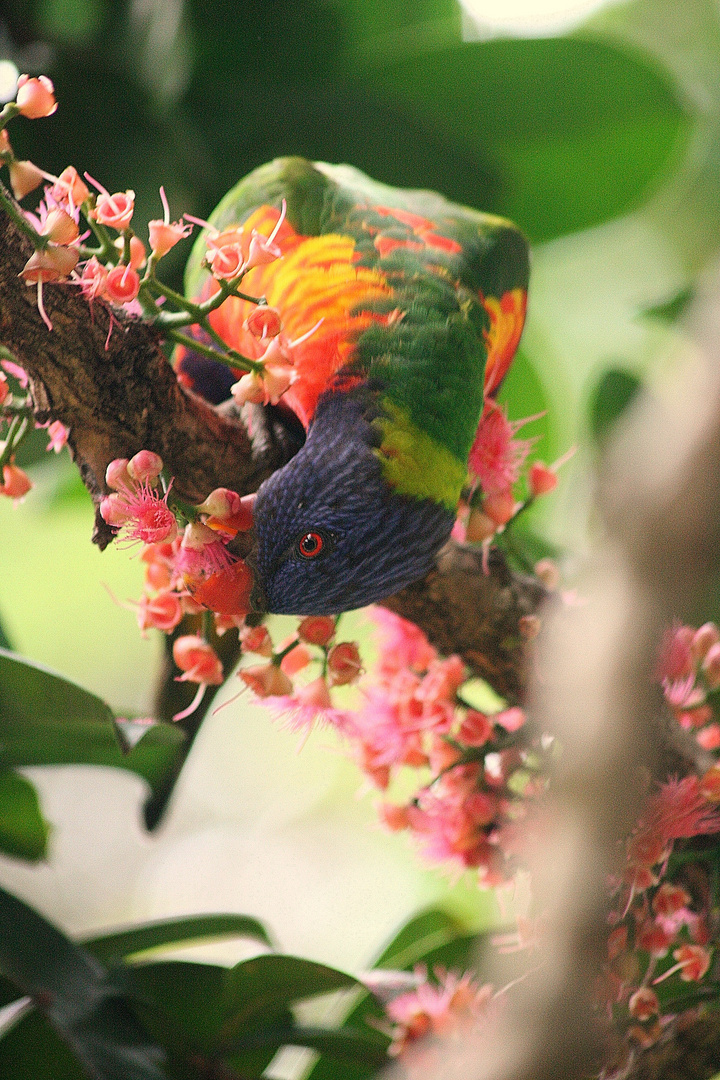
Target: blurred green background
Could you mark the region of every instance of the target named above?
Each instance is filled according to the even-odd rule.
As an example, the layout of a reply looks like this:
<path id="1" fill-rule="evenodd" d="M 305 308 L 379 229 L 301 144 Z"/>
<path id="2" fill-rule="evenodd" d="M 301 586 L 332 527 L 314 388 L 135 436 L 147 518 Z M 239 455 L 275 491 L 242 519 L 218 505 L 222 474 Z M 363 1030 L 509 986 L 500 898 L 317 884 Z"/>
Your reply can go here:
<path id="1" fill-rule="evenodd" d="M 21 70 L 53 77 L 60 105 L 53 118 L 12 125 L 15 153 L 56 174 L 70 163 L 114 190 L 135 189 L 140 222 L 160 215 L 159 185 L 165 185 L 174 219 L 185 211 L 204 217 L 241 175 L 274 156 L 288 154 L 351 164 L 392 185 L 433 188 L 460 202 L 513 217 L 534 243 L 529 319 L 519 356 L 502 392 L 512 418 L 547 411 L 527 432 L 538 437 L 535 453 L 548 462 L 579 445 L 559 490 L 531 512 L 526 528 L 563 547 L 570 579 L 587 545 L 592 466 L 600 438 L 637 381 L 655 377 L 680 357 L 686 340 L 682 317 L 687 299 L 720 247 L 720 15 L 715 0 L 632 0 L 607 6 L 563 38 L 498 37 L 491 23 L 479 24 L 454 0 L 217 0 L 4 0 L 0 25 L 0 56 Z M 439 897 L 479 921 L 493 909 L 468 879 L 453 887 L 436 871 L 424 871 L 403 839 L 373 831 L 372 800 L 354 800 L 360 777 L 321 733 L 297 757 L 293 738 L 243 699 L 207 720 L 160 833 L 150 839 L 139 826 L 142 789 L 138 778 L 95 768 L 33 769 L 53 831 L 49 864 L 33 867 L 0 858 L 0 880 L 74 932 L 169 913 L 229 908 L 266 918 L 286 947 L 338 964 L 355 965 L 411 910 Z M 69 464 L 34 447 L 25 459 L 38 486 L 20 507 L 0 501 L 0 618 L 14 647 L 96 691 L 123 715 L 147 712 L 159 642 L 139 639 L 132 613 L 113 603 L 103 585 L 122 601 L 140 593 L 141 570 L 126 551 L 101 554 L 90 545 L 91 507 Z M 177 287 L 188 248 L 167 258 L 166 279 Z"/>

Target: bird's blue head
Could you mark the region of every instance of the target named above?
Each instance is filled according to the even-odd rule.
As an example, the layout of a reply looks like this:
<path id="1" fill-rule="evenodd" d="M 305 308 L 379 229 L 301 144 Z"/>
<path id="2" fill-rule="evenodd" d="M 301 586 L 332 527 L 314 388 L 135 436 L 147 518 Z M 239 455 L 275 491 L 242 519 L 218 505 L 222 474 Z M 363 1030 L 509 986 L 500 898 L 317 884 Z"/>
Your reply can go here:
<path id="1" fill-rule="evenodd" d="M 455 515 L 438 502 L 395 494 L 383 476 L 380 462 L 374 450 L 378 439 L 361 400 L 349 394 L 331 394 L 320 404 L 305 445 L 292 460 L 261 485 L 253 508 L 257 545 L 250 560 L 255 574 L 254 606 L 259 610 L 280 614 L 309 615 L 335 614 L 381 600 L 423 576 L 432 567 L 435 555 L 449 536 Z"/>

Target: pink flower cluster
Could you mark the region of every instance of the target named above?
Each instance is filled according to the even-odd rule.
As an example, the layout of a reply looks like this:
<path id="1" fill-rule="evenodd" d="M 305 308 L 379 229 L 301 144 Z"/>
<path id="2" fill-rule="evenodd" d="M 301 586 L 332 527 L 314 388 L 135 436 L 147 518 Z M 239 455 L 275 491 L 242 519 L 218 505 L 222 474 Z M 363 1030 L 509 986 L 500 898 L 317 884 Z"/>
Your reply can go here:
<path id="1" fill-rule="evenodd" d="M 678 983 L 700 983 L 710 970 L 712 955 L 713 900 L 708 866 L 701 861 L 672 865 L 675 842 L 720 832 L 720 770 L 716 765 L 704 779 L 692 775 L 667 781 L 648 800 L 645 810 L 627 844 L 625 874 L 614 883 L 616 900 L 610 919 L 613 928 L 608 938 L 608 960 L 600 987 L 600 999 L 613 1019 L 620 1023 L 631 1043 L 643 1048 L 655 1044 L 672 1013 L 694 1006 L 692 995 L 678 995 Z"/>
<path id="2" fill-rule="evenodd" d="M 489 1006 L 493 997 L 493 987 L 488 984 L 480 986 L 470 973 L 459 974 L 439 967 L 434 969 L 432 978 L 422 965 L 415 968 L 417 985 L 412 989 L 393 998 L 386 1006 L 386 1013 L 391 1025 L 389 1030 L 392 1040 L 388 1053 L 413 1072 L 420 1069 L 422 1075 L 427 1075 L 429 1067 L 435 1062 L 437 1051 L 426 1039 L 431 1036 L 441 1036 L 445 1041 L 445 1053 L 448 1040 L 461 1039 L 481 1021 L 487 1018 Z"/>
<path id="3" fill-rule="evenodd" d="M 666 701 L 677 721 L 684 729 L 694 731 L 698 742 L 706 750 L 720 749 L 720 729 L 709 696 L 720 688 L 720 632 L 714 623 L 708 622 L 698 629 L 678 624 L 669 629 L 664 636 L 657 668 L 657 677 L 662 686 Z"/>
<path id="4" fill-rule="evenodd" d="M 419 627 L 380 607 L 372 614 L 382 633 L 379 666 L 361 687 L 360 708 L 338 710 L 332 697 L 333 687 L 356 682 L 362 670 L 358 646 L 351 642 L 335 642 L 335 621 L 321 616 L 300 621 L 297 635 L 275 649 L 265 626 L 241 631 L 244 651 L 262 653 L 268 662 L 240 669 L 239 677 L 295 730 L 309 731 L 317 721 L 331 725 L 343 736 L 354 759 L 375 787 L 386 792 L 398 772 L 406 766 L 419 771 L 416 795 L 403 805 L 384 801 L 379 808 L 382 822 L 393 831 L 408 829 L 430 860 L 478 870 L 484 885 L 502 883 L 515 871 L 517 822 L 527 814 L 527 800 L 542 789 L 537 773 L 539 757 L 522 749 L 519 733 L 525 723 L 524 711 L 514 706 L 489 716 L 467 706 L 458 694 L 468 675 L 460 657 L 440 658 Z M 318 649 L 319 674 L 295 687 L 292 679 L 313 661 L 311 645 Z"/>
<path id="5" fill-rule="evenodd" d="M 32 414 L 32 407 L 29 398 L 12 391 L 8 376 L 15 380 L 21 390 L 27 389 L 29 380 L 25 371 L 12 361 L 3 358 L 0 362 L 0 428 L 5 422 L 9 424 L 8 438 L 0 442 L 0 494 L 19 502 L 32 489 L 32 482 L 23 469 L 16 465 L 14 452 L 23 437 L 23 429 L 14 428 L 12 421 L 24 413 L 28 420 Z M 44 423 L 34 422 L 34 428 L 47 429 L 49 435 L 47 450 L 59 453 L 67 443 L 70 430 L 61 422 L 57 420 Z"/>
<path id="6" fill-rule="evenodd" d="M 526 501 L 517 501 L 514 488 L 519 480 L 527 457 L 536 439 L 516 439 L 517 431 L 540 416 L 533 416 L 517 421 L 509 421 L 504 409 L 490 397 L 486 402 L 469 458 L 469 472 L 472 480 L 468 500 L 461 505 L 460 514 L 453 535 L 460 540 L 483 542 L 488 541 L 505 528 L 529 502 L 553 490 L 557 485 L 557 470 L 569 455 L 549 467 L 537 460 L 531 464 L 526 475 L 528 494 Z"/>

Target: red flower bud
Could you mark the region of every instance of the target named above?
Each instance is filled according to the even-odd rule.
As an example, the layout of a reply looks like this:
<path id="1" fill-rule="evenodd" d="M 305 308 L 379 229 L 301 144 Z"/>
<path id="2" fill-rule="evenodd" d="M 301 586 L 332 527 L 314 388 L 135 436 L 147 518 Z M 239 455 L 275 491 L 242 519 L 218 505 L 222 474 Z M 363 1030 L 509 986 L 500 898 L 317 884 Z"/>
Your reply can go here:
<path id="1" fill-rule="evenodd" d="M 331 686 L 345 685 L 355 682 L 362 672 L 362 666 L 359 649 L 355 642 L 341 642 L 333 647 L 328 654 L 327 663 L 329 680 Z"/>

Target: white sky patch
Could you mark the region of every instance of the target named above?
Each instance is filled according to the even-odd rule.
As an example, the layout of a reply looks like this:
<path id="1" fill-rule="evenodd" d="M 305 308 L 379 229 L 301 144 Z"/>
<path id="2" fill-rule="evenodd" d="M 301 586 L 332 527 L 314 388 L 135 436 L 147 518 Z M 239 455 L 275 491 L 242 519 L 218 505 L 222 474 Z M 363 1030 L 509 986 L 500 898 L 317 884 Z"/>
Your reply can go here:
<path id="1" fill-rule="evenodd" d="M 5 59 L 0 61 L 0 103 L 5 103 L 15 98 L 19 71 L 13 62 Z"/>
<path id="2" fill-rule="evenodd" d="M 568 31 L 579 24 L 602 7 L 617 4 L 625 0 L 460 0 L 465 15 L 464 24 L 464 39 L 470 40 L 507 34 L 524 37 L 544 36 Z"/>

